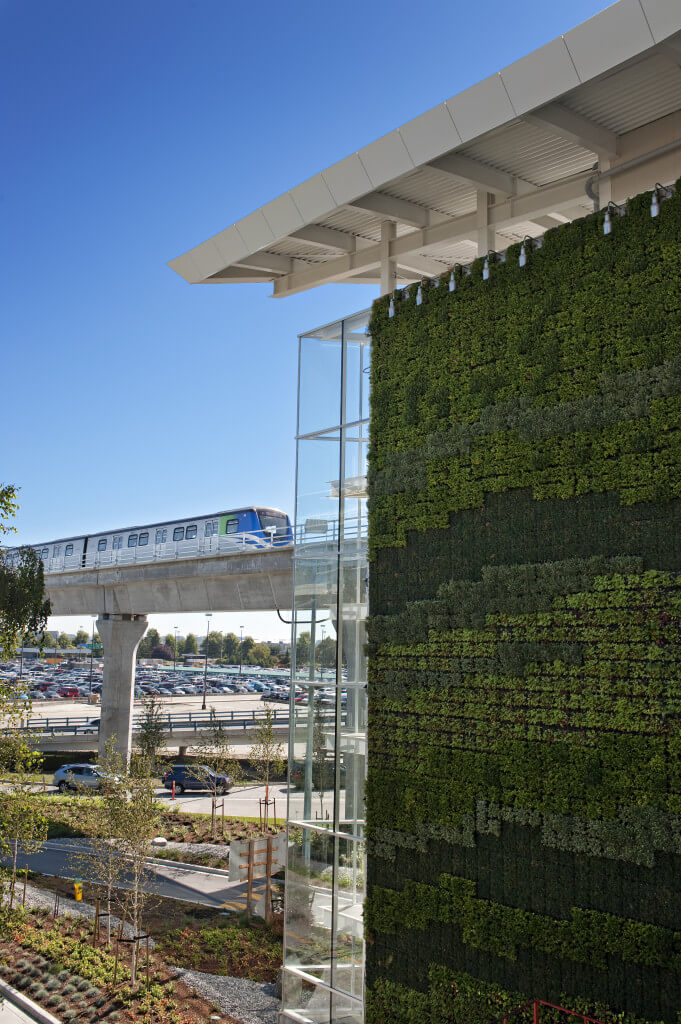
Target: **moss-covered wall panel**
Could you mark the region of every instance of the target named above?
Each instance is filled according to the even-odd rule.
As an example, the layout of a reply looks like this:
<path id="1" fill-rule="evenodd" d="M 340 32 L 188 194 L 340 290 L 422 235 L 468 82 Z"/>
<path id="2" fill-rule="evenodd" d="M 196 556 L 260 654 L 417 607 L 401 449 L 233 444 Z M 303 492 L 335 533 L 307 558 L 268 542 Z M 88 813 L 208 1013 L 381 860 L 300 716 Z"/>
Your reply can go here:
<path id="1" fill-rule="evenodd" d="M 371 574 L 368 831 L 367 978 L 369 1024 L 495 1021 L 509 1008 L 537 997 L 603 1018 L 676 1023 L 681 1006 L 681 197 L 678 191 L 650 218 L 650 194 L 635 198 L 607 237 L 599 214 L 550 232 L 522 269 L 514 246 L 484 281 L 480 260 L 449 289 L 447 275 L 416 304 L 414 288 L 394 301 L 395 316 L 388 317 L 388 298 L 376 302 L 373 319 L 371 450 L 369 475 Z"/>

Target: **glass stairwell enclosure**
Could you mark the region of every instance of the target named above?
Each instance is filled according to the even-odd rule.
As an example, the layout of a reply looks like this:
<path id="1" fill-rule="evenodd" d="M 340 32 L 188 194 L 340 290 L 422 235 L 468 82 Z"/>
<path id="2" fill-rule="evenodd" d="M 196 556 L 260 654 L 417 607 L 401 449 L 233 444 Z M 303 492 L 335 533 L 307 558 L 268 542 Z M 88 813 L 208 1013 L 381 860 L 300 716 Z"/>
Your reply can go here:
<path id="1" fill-rule="evenodd" d="M 358 1024 L 363 1021 L 364 955 L 362 914 L 365 880 L 364 829 L 364 785 L 366 774 L 366 661 L 364 652 L 368 589 L 366 463 L 368 441 L 370 340 L 367 331 L 368 311 L 300 336 L 299 345 L 295 574 L 292 657 L 292 706 L 289 763 L 289 851 L 287 867 L 282 1021 Z"/>

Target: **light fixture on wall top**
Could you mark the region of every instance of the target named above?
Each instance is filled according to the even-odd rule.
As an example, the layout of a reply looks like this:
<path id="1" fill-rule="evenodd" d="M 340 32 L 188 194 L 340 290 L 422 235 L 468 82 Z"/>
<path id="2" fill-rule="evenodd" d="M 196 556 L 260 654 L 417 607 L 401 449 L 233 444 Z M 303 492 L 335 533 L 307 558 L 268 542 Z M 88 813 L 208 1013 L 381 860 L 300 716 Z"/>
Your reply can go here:
<path id="1" fill-rule="evenodd" d="M 603 224 L 603 234 L 607 235 L 611 234 L 612 228 L 612 220 L 609 206 L 606 210 L 604 219 Z"/>
<path id="2" fill-rule="evenodd" d="M 456 283 L 455 272 L 452 268 L 449 279 L 449 291 L 453 293 L 456 289 Z"/>
<path id="3" fill-rule="evenodd" d="M 483 267 L 482 276 L 483 280 L 487 281 L 490 277 L 489 257 L 488 255 L 485 259 Z"/>
<path id="4" fill-rule="evenodd" d="M 526 267 L 527 262 L 527 257 L 528 249 L 531 250 L 532 246 L 532 240 L 530 236 L 526 236 L 523 240 L 520 251 L 518 263 L 520 268 Z"/>
<path id="5" fill-rule="evenodd" d="M 423 284 L 419 283 L 416 295 L 416 304 L 420 306 L 422 304 L 423 298 L 422 285 Z"/>
<path id="6" fill-rule="evenodd" d="M 650 210 L 651 217 L 654 218 L 658 216 L 660 212 L 660 198 L 670 198 L 673 193 L 672 189 L 664 186 L 659 183 L 656 183 L 652 196 Z"/>
<path id="7" fill-rule="evenodd" d="M 391 294 L 389 305 L 388 314 L 389 318 L 393 318 L 395 314 L 394 298 Z"/>

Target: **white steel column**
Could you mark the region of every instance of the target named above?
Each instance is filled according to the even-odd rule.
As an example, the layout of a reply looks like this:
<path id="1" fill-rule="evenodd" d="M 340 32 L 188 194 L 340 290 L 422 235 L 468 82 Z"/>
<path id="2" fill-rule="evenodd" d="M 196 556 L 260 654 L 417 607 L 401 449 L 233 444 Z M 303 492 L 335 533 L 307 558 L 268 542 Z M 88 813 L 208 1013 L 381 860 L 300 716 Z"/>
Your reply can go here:
<path id="1" fill-rule="evenodd" d="M 381 260 L 380 264 L 381 280 L 381 295 L 385 295 L 390 293 L 395 290 L 396 282 L 396 260 L 390 256 L 390 243 L 396 238 L 396 226 L 394 222 L 389 220 L 383 220 L 381 223 Z"/>
<path id="2" fill-rule="evenodd" d="M 491 250 L 495 250 L 495 232 L 494 228 L 490 223 L 490 207 L 494 200 L 494 195 L 485 191 L 477 191 L 477 256 L 484 256 Z"/>
<path id="3" fill-rule="evenodd" d="M 99 756 L 104 755 L 106 742 L 115 736 L 115 749 L 127 763 L 130 757 L 132 738 L 132 722 L 135 666 L 137 648 L 147 628 L 147 615 L 100 614 L 97 620 L 97 628 L 103 644 L 103 675 L 101 697 L 101 711 L 99 741 Z"/>

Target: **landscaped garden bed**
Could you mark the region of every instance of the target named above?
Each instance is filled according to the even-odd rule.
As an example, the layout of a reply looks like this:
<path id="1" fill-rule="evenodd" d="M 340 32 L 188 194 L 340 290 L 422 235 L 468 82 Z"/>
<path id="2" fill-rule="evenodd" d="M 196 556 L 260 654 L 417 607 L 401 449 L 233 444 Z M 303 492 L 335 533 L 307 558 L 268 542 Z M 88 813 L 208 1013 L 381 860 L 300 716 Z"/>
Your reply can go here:
<path id="1" fill-rule="evenodd" d="M 172 809 L 162 808 L 159 833 L 170 841 L 214 844 L 223 844 L 234 839 L 241 840 L 255 838 L 263 834 L 277 834 L 281 829 L 280 825 L 271 825 L 268 830 L 263 830 L 258 821 L 228 816 L 224 817 L 224 833 L 222 817 L 218 815 L 215 837 L 212 833 L 211 815 L 194 813 Z M 48 838 L 80 837 L 88 834 L 88 828 L 93 802 L 99 798 L 91 795 L 81 796 L 60 796 L 51 794 L 41 799 L 41 810 L 48 819 Z"/>
<path id="2" fill-rule="evenodd" d="M 29 913 L 15 912 L 4 923 L 0 937 L 1 962 L 0 977 L 64 1022 L 77 1021 L 92 1024 L 97 1021 L 133 1021 L 139 1024 L 190 1024 L 207 1021 L 216 1009 L 175 976 L 176 972 L 154 950 L 148 954 L 144 945 L 140 950 L 137 985 L 131 985 L 131 944 L 113 942 L 110 949 L 94 941 L 91 924 L 79 918 L 63 917 L 55 920 L 43 911 Z M 233 1019 L 219 1012 L 220 1019 L 230 1024 Z"/>

